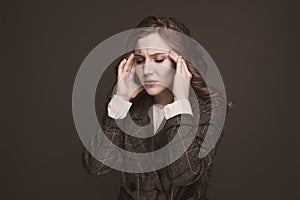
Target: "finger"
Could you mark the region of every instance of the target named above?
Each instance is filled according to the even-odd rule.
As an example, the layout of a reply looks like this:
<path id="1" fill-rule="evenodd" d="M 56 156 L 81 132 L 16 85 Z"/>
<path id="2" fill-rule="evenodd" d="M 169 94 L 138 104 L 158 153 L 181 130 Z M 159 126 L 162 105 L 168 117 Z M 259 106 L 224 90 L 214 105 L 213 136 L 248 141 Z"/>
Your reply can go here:
<path id="1" fill-rule="evenodd" d="M 179 56 L 178 59 L 176 71 L 177 73 L 182 74 L 183 69 L 182 71 L 182 69 L 183 65 L 182 67 L 183 63 L 182 60 L 182 56 Z"/>
<path id="2" fill-rule="evenodd" d="M 132 64 L 130 64 L 129 68 L 127 70 L 128 72 L 132 72 L 133 68 L 135 72 L 134 66 L 135 58 L 133 58 Z"/>
<path id="3" fill-rule="evenodd" d="M 187 66 L 187 64 L 185 60 L 183 58 L 182 61 L 182 68 L 184 73 L 190 76 L 192 75 Z"/>
<path id="4" fill-rule="evenodd" d="M 176 64 L 178 61 L 179 55 L 175 52 L 171 50 L 169 52 L 169 56 Z"/>
<path id="5" fill-rule="evenodd" d="M 133 67 L 132 64 L 129 70 L 129 76 L 130 80 L 133 80 L 134 78 L 135 71 L 135 67 Z"/>
<path id="6" fill-rule="evenodd" d="M 124 67 L 123 72 L 129 71 L 128 70 L 133 63 L 134 54 L 132 53 L 131 53 Z"/>
<path id="7" fill-rule="evenodd" d="M 185 83 L 189 85 L 191 81 L 192 75 L 189 71 L 187 67 L 186 62 L 185 63 L 184 59 L 182 59 L 182 69 L 183 75 L 182 73 L 184 80 L 187 82 Z"/>
<path id="8" fill-rule="evenodd" d="M 120 77 L 122 73 L 122 71 L 124 67 L 124 65 L 125 65 L 127 60 L 125 59 L 123 59 L 120 63 L 118 67 L 118 77 Z"/>
<path id="9" fill-rule="evenodd" d="M 182 74 L 187 74 L 186 71 L 187 73 L 186 68 L 186 67 L 184 59 L 181 59 L 181 64 L 182 68 L 181 66 Z"/>

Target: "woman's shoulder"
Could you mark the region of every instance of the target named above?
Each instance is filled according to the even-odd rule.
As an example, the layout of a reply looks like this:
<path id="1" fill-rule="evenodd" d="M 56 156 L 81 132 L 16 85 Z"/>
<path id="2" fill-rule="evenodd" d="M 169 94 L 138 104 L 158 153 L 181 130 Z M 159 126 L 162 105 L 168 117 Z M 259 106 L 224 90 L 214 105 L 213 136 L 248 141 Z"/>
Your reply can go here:
<path id="1" fill-rule="evenodd" d="M 213 111 L 221 111 L 224 109 L 226 109 L 226 101 L 222 95 L 218 92 L 212 92 L 209 97 L 203 97 L 199 96 L 191 98 L 190 99 L 191 106 L 194 111 L 198 106 L 200 112 L 203 113 L 210 113 Z"/>

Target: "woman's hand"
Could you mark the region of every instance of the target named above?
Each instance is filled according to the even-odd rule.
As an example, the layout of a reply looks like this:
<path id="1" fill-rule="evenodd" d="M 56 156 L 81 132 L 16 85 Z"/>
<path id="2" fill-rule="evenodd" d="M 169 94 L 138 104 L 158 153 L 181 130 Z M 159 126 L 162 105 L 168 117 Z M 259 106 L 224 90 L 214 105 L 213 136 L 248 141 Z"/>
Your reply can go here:
<path id="1" fill-rule="evenodd" d="M 136 97 L 143 89 L 142 85 L 140 86 L 137 85 L 134 80 L 135 68 L 133 67 L 134 57 L 133 53 L 131 53 L 131 54 L 127 60 L 125 59 L 121 61 L 118 67 L 118 80 L 117 84 L 116 95 L 121 96 L 124 100 L 128 101 L 131 99 Z"/>
<path id="2" fill-rule="evenodd" d="M 192 75 L 189 71 L 187 67 L 187 65 L 184 59 L 176 53 L 174 51 L 170 51 L 169 53 L 169 57 L 176 63 L 176 74 L 174 75 L 173 86 L 173 93 L 175 94 L 174 101 L 181 99 L 189 99 L 190 82 L 191 82 Z"/>

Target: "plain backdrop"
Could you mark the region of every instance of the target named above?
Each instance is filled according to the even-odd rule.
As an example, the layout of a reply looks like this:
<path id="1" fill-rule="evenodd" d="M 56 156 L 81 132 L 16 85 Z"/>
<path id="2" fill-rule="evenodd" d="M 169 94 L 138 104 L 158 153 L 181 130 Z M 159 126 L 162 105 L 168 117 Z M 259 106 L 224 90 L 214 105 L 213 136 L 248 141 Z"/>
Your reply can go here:
<path id="1" fill-rule="evenodd" d="M 2 118 L 0 198 L 4 200 L 17 199 L 43 200 L 62 199 L 80 200 L 85 199 L 116 199 L 119 193 L 120 179 L 117 171 L 101 177 L 89 176 L 82 167 L 80 161 L 82 145 L 76 131 L 72 116 L 72 90 L 77 71 L 84 59 L 93 48 L 110 36 L 134 27 L 144 17 L 151 15 L 176 17 L 190 29 L 193 37 L 207 50 L 219 68 L 226 88 L 228 100 L 234 100 L 237 104 L 229 115 L 225 125 L 225 135 L 216 155 L 208 193 L 212 200 L 267 200 L 300 199 L 299 184 L 299 156 L 297 150 L 299 143 L 298 102 L 299 98 L 296 80 L 299 70 L 299 43 L 297 43 L 299 20 L 297 1 L 273 1 L 269 0 L 253 1 L 145 1 L 141 0 L 119 1 L 27 1 L 1 2 L 1 54 Z"/>

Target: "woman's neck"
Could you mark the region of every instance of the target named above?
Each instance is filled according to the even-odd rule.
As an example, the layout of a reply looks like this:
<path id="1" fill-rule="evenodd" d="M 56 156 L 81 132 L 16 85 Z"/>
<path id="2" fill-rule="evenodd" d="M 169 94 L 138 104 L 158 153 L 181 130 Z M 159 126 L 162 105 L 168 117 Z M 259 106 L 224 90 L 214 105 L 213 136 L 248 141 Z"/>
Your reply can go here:
<path id="1" fill-rule="evenodd" d="M 155 96 L 153 96 L 153 100 L 154 104 L 159 104 L 163 106 L 164 106 L 173 102 L 174 100 L 173 93 L 168 89 L 166 89 L 159 94 Z"/>

